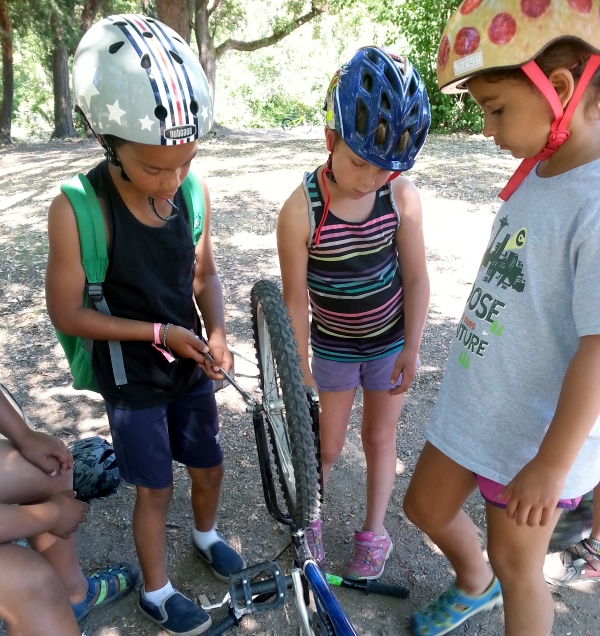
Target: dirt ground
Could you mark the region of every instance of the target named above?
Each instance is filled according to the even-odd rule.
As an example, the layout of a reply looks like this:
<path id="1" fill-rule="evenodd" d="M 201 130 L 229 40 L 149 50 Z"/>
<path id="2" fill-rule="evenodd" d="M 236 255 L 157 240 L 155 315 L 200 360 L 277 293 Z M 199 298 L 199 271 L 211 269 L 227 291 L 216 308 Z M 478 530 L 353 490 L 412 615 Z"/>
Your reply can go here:
<path id="1" fill-rule="evenodd" d="M 433 297 L 421 351 L 423 366 L 407 396 L 397 435 L 398 474 L 385 523 L 396 546 L 384 573 L 384 582 L 405 584 L 413 591 L 406 601 L 342 590 L 337 594 L 360 635 L 367 636 L 392 636 L 407 634 L 407 617 L 451 581 L 452 571 L 438 549 L 405 518 L 400 505 L 424 439 L 424 430 L 438 391 L 454 330 L 489 236 L 492 218 L 499 202 L 496 195 L 516 163 L 480 137 L 455 136 L 430 137 L 411 175 L 421 190 Z M 2 148 L 0 162 L 0 379 L 19 399 L 36 426 L 69 442 L 92 435 L 110 436 L 102 400 L 93 393 L 73 391 L 66 364 L 48 318 L 44 302 L 44 276 L 47 251 L 46 211 L 61 182 L 78 171 L 85 172 L 101 159 L 100 148 L 89 140 Z M 272 131 L 222 132 L 203 142 L 193 169 L 207 179 L 213 202 L 213 239 L 217 263 L 224 288 L 230 344 L 245 355 L 253 356 L 249 298 L 250 289 L 257 279 L 279 277 L 274 234 L 278 209 L 305 172 L 325 160 L 321 133 Z M 226 472 L 218 523 L 220 531 L 242 551 L 249 565 L 276 557 L 288 543 L 286 532 L 269 517 L 264 504 L 251 423 L 242 400 L 231 387 L 217 393 L 225 452 Z M 360 444 L 361 399 L 358 395 L 344 452 L 333 470 L 323 508 L 327 570 L 340 574 L 351 550 L 352 532 L 361 525 L 365 509 L 365 465 Z M 93 502 L 88 521 L 79 532 L 80 557 L 85 571 L 136 557 L 130 528 L 134 489 L 124 483 L 115 496 Z M 168 566 L 173 584 L 193 599 L 204 593 L 213 601 L 224 596 L 227 587 L 215 580 L 193 553 L 189 540 L 192 524 L 189 502 L 189 481 L 183 467 L 175 466 L 175 494 L 168 521 Z M 582 591 L 553 590 L 556 616 L 555 635 L 600 635 L 600 589 Z M 88 636 L 156 635 L 165 633 L 138 614 L 137 593 L 92 615 L 82 624 Z M 234 633 L 279 636 L 299 634 L 294 603 L 289 599 L 283 611 L 249 619 Z M 497 611 L 472 620 L 456 633 L 498 636 L 503 633 L 503 613 Z M 248 390 L 256 390 L 256 368 L 240 359 L 236 363 L 240 381 Z M 485 540 L 484 509 L 481 498 L 474 494 L 466 506 Z M 280 559 L 285 570 L 289 567 L 289 551 Z M 224 613 L 215 610 L 214 621 Z"/>

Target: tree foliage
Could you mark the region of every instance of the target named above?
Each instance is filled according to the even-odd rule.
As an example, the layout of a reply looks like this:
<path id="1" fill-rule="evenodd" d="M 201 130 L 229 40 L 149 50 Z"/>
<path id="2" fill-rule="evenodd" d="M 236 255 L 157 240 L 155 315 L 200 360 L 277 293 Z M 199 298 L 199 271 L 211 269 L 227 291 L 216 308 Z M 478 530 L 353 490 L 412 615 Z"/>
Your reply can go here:
<path id="1" fill-rule="evenodd" d="M 371 9 L 378 14 L 379 18 L 389 25 L 388 34 L 389 42 L 406 42 L 405 52 L 420 72 L 427 88 L 432 108 L 432 129 L 444 131 L 459 130 L 480 131 L 482 126 L 482 118 L 479 108 L 468 95 L 443 95 L 438 88 L 436 70 L 438 48 L 445 25 L 451 16 L 461 4 L 462 0 L 406 0 L 402 2 L 391 0 L 371 0 Z"/>
<path id="2" fill-rule="evenodd" d="M 156 0 L 156 8 L 158 16 L 187 39 L 187 29 L 184 25 L 186 16 L 193 28 L 202 66 L 206 74 L 212 95 L 214 96 L 218 60 L 226 53 L 233 50 L 251 52 L 277 44 L 295 30 L 329 11 L 334 11 L 344 4 L 344 0 L 264 0 L 251 3 L 246 0 Z M 250 3 L 258 14 L 264 17 L 260 31 L 251 33 L 247 30 Z"/>

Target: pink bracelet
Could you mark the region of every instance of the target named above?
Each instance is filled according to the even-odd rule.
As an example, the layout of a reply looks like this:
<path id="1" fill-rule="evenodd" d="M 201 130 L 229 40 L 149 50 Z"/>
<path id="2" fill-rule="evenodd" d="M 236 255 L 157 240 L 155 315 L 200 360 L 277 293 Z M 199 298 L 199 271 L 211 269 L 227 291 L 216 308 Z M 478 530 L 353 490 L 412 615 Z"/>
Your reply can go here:
<path id="1" fill-rule="evenodd" d="M 175 359 L 168 348 L 166 352 L 161 346 L 162 344 L 160 338 L 160 329 L 163 323 L 154 323 L 154 342 L 152 345 L 155 349 L 161 353 L 169 363 L 174 361 Z M 166 334 L 166 327 L 165 329 L 165 336 Z"/>

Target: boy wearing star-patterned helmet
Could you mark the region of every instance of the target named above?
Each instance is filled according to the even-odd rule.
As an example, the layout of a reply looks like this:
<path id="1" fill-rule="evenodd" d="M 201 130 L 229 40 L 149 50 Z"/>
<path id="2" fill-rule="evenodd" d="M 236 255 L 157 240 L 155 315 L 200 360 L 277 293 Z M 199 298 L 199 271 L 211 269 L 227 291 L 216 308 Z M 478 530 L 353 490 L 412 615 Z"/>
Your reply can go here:
<path id="1" fill-rule="evenodd" d="M 46 293 L 49 315 L 59 332 L 92 341 L 91 364 L 96 385 L 104 397 L 120 476 L 137 487 L 132 529 L 144 580 L 139 599 L 140 611 L 171 634 L 202 634 L 212 622 L 207 613 L 172 587 L 167 574 L 165 524 L 173 489 L 172 460 L 185 464 L 191 478 L 195 527 L 191 538 L 194 549 L 221 581 L 245 567 L 244 559 L 216 532 L 215 523 L 224 468 L 213 382 L 222 379 L 221 368 L 229 372 L 233 360 L 227 348 L 222 291 L 214 261 L 210 235 L 210 202 L 206 184 L 189 172 L 200 138 L 208 132 L 214 120 L 209 88 L 199 61 L 178 34 L 157 20 L 137 15 L 115 15 L 97 22 L 83 37 L 75 54 L 73 75 L 76 106 L 104 148 L 107 158 L 85 176 L 79 175 L 89 200 L 95 195 L 103 216 L 109 263 L 102 285 L 87 285 L 80 247 L 80 228 L 69 199 L 62 193 L 52 202 L 49 212 L 49 252 Z M 188 208 L 180 187 L 184 180 L 196 208 L 204 210 L 196 246 L 191 232 Z M 201 340 L 202 326 L 195 307 L 199 309 L 209 342 Z M 86 304 L 89 297 L 97 311 Z"/>

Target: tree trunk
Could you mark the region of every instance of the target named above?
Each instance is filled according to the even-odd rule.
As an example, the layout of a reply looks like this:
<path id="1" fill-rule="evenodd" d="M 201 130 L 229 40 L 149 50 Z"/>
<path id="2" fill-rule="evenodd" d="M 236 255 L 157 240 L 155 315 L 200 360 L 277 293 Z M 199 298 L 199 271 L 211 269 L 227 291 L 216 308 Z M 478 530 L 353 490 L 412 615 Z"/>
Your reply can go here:
<path id="1" fill-rule="evenodd" d="M 52 66 L 54 101 L 54 123 L 55 127 L 51 138 L 63 138 L 76 136 L 72 116 L 72 109 L 68 67 L 68 51 L 67 46 L 62 39 L 60 30 L 56 30 L 54 34 L 54 39 L 52 53 Z"/>
<path id="2" fill-rule="evenodd" d="M 88 0 L 84 6 L 82 10 L 81 17 L 81 35 L 84 35 L 91 26 L 98 11 L 104 0 Z"/>
<path id="3" fill-rule="evenodd" d="M 170 0 L 156 0 L 156 8 L 158 19 L 179 33 L 189 45 L 191 34 L 191 25 L 194 14 L 195 6 L 195 0 L 180 0 L 176 1 Z"/>
<path id="4" fill-rule="evenodd" d="M 8 14 L 5 0 L 0 0 L 0 22 L 1 36 L 0 36 L 2 55 L 2 75 L 3 89 L 2 100 L 0 108 L 0 144 L 8 144 L 12 143 L 11 134 L 11 122 L 13 105 L 14 89 L 13 66 L 12 27 Z"/>
<path id="5" fill-rule="evenodd" d="M 213 37 L 211 37 L 209 30 L 209 22 L 210 14 L 208 8 L 209 0 L 196 0 L 195 28 L 195 33 L 199 54 L 200 62 L 205 72 L 208 81 L 211 97 L 214 103 L 216 71 L 216 61 L 217 61 Z"/>
<path id="6" fill-rule="evenodd" d="M 312 20 L 316 17 L 325 13 L 327 5 L 323 0 L 312 0 L 310 8 L 306 13 L 294 17 L 286 24 L 275 27 L 271 34 L 254 40 L 246 41 L 235 40 L 230 38 L 215 47 L 214 37 L 209 28 L 209 22 L 211 15 L 218 15 L 219 10 L 226 11 L 222 6 L 222 0 L 196 0 L 195 23 L 195 34 L 200 56 L 200 61 L 208 80 L 212 99 L 214 100 L 217 62 L 225 52 L 232 50 L 251 52 L 262 48 L 271 46 L 279 42 L 296 29 Z"/>

